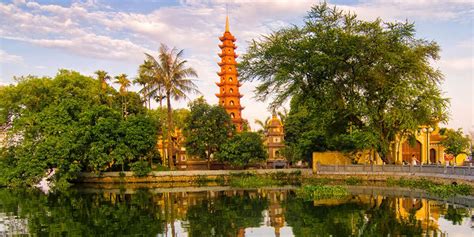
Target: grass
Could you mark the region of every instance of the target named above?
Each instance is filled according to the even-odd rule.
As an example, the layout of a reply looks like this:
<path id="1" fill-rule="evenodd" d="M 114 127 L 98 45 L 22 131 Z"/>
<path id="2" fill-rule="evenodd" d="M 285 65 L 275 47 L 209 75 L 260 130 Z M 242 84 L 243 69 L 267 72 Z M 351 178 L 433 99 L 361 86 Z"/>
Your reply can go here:
<path id="1" fill-rule="evenodd" d="M 344 187 L 336 185 L 337 186 L 321 185 L 305 185 L 297 191 L 297 195 L 302 198 L 308 200 L 318 200 L 322 199 L 335 198 L 337 199 L 346 197 L 349 193 L 347 189 Z"/>
<path id="2" fill-rule="evenodd" d="M 348 185 L 357 185 L 362 183 L 362 179 L 361 179 L 357 177 L 350 177 L 344 180 L 344 182 Z"/>
<path id="3" fill-rule="evenodd" d="M 247 176 L 245 177 L 235 178 L 231 178 L 229 181 L 229 185 L 233 187 L 248 188 L 253 187 L 257 187 L 272 186 L 279 185 L 279 181 L 269 178 L 257 176 Z"/>
<path id="4" fill-rule="evenodd" d="M 297 185 L 301 184 L 301 172 L 293 172 L 289 173 L 281 172 L 272 173 L 267 175 L 257 175 L 253 173 L 245 172 L 247 173 L 243 173 L 231 174 L 228 181 L 228 184 L 233 187 L 248 188 L 262 187 L 267 186 L 290 185 Z"/>
<path id="5" fill-rule="evenodd" d="M 438 183 L 425 179 L 406 179 L 402 178 L 398 179 L 388 178 L 386 182 L 390 186 L 395 186 L 406 187 L 425 190 L 434 195 L 444 198 L 450 197 L 458 195 L 470 195 L 473 191 L 472 187 L 466 184 L 442 184 Z"/>

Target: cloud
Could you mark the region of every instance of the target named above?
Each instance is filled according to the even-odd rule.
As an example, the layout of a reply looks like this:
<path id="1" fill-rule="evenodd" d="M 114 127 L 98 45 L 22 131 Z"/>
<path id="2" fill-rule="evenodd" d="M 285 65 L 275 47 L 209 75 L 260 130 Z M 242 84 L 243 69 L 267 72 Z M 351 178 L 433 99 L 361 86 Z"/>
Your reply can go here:
<path id="1" fill-rule="evenodd" d="M 95 1 L 74 2 L 67 6 L 48 4 L 31 1 L 15 0 L 11 4 L 0 2 L 0 38 L 11 39 L 47 48 L 54 48 L 71 54 L 89 58 L 132 62 L 131 67 L 135 67 L 144 59 L 143 52 L 156 53 L 161 42 L 185 50 L 185 57 L 198 72 L 199 76 L 198 86 L 209 102 L 218 101 L 213 94 L 218 91 L 214 83 L 217 79 L 215 72 L 219 69 L 217 65 L 219 36 L 223 33 L 227 5 L 230 18 L 231 30 L 237 38 L 237 54 L 242 54 L 250 40 L 269 33 L 273 30 L 292 24 L 301 24 L 307 12 L 318 1 L 310 0 L 277 1 L 259 0 L 209 0 L 205 1 L 191 0 L 181 0 L 178 5 L 162 7 L 143 13 L 122 11 Z M 363 19 L 373 19 L 380 17 L 387 21 L 399 20 L 420 21 L 468 21 L 473 18 L 474 9 L 471 0 L 362 0 L 356 3 L 338 5 L 341 9 L 353 11 Z M 268 114 L 264 103 L 257 103 L 253 98 L 253 84 L 246 84 L 241 88 L 245 93 L 243 100 L 248 106 L 243 112 L 252 124 L 254 118 L 264 117 Z M 472 70 L 472 57 L 454 58 L 439 61 L 439 66 L 447 71 Z M 466 49 L 472 50 L 472 40 L 460 43 Z"/>
<path id="2" fill-rule="evenodd" d="M 464 21 L 467 19 L 472 19 L 474 13 L 473 8 L 472 1 L 466 0 L 450 0 L 446 1 L 440 0 L 363 0 L 360 4 L 352 5 L 342 5 L 338 7 L 355 12 L 364 19 L 374 19 L 381 16 L 385 21 L 398 20 L 403 20 L 407 19 L 411 21 L 416 20 L 431 20 L 442 21 L 453 20 Z"/>
<path id="3" fill-rule="evenodd" d="M 474 57 L 462 57 L 464 58 L 459 58 L 441 59 L 439 63 L 440 67 L 448 70 L 465 71 L 469 71 L 472 73 L 474 70 Z"/>
<path id="4" fill-rule="evenodd" d="M 21 63 L 23 62 L 23 58 L 21 56 L 10 54 L 6 52 L 1 49 L 0 50 L 0 63 Z"/>

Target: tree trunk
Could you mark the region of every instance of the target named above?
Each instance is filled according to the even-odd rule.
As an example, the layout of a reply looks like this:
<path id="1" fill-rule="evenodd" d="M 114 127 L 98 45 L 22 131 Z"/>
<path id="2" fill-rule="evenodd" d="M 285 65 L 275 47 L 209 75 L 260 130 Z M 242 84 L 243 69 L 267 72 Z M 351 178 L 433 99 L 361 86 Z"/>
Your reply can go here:
<path id="1" fill-rule="evenodd" d="M 209 167 L 211 167 L 210 162 L 210 154 L 208 154 L 210 153 L 206 154 L 207 158 L 207 166 L 208 170 L 212 169 Z"/>
<path id="2" fill-rule="evenodd" d="M 170 169 L 174 169 L 173 154 L 173 144 L 171 135 L 173 130 L 172 113 L 171 103 L 170 92 L 167 92 L 167 99 L 168 125 L 168 160 Z"/>

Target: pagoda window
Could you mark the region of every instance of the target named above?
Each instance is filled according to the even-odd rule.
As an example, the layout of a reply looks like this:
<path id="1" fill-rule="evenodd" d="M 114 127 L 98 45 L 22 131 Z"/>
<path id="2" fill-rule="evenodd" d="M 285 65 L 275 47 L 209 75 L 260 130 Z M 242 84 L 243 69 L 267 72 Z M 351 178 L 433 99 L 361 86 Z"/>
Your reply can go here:
<path id="1" fill-rule="evenodd" d="M 230 113 L 230 116 L 232 119 L 235 118 L 235 114 L 234 113 Z"/>
<path id="2" fill-rule="evenodd" d="M 234 105 L 234 101 L 232 99 L 230 102 L 230 105 Z"/>
<path id="3" fill-rule="evenodd" d="M 232 82 L 233 80 L 233 78 L 231 77 L 229 77 L 229 82 Z"/>
<path id="4" fill-rule="evenodd" d="M 233 93 L 233 89 L 232 88 L 228 91 L 231 93 Z"/>
<path id="5" fill-rule="evenodd" d="M 221 101 L 224 106 L 225 102 L 225 101 L 223 100 Z"/>

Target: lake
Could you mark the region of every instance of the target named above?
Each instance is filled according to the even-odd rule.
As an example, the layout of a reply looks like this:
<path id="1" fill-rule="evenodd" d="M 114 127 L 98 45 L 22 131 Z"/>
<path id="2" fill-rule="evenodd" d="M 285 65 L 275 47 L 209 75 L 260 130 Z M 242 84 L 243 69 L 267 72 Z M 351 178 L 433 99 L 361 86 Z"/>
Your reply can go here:
<path id="1" fill-rule="evenodd" d="M 0 189 L 0 236 L 21 235 L 46 236 L 404 236 L 473 236 L 474 224 L 474 211 L 472 204 L 472 198 L 462 199 L 435 200 L 422 192 L 415 192 L 405 189 L 389 188 L 353 187 L 351 195 L 332 199 L 312 200 L 304 200 L 298 196 L 295 187 L 285 187 L 250 189 L 235 189 L 226 187 L 165 188 L 113 188 L 103 189 L 91 187 L 70 188 L 67 192 L 46 195 L 36 190 L 20 190 Z"/>

